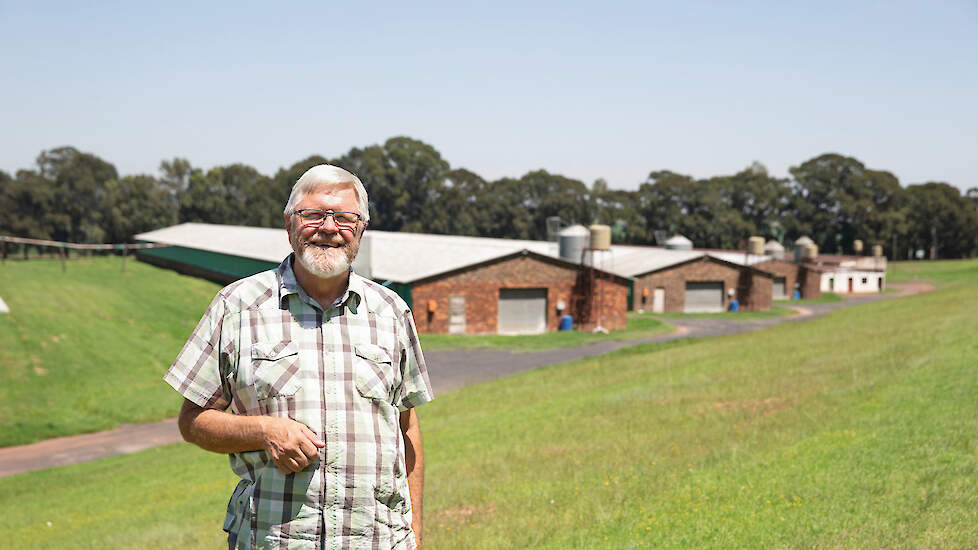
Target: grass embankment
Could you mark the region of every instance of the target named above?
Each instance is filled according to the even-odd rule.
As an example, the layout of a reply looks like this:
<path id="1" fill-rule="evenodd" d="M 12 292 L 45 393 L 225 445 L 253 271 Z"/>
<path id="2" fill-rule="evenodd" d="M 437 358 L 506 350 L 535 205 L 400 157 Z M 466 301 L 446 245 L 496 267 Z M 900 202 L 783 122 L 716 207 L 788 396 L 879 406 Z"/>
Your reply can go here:
<path id="1" fill-rule="evenodd" d="M 735 312 L 729 311 L 710 313 L 650 313 L 646 312 L 638 315 L 649 318 L 666 319 L 721 319 L 731 321 L 748 321 L 789 316 L 797 314 L 797 312 L 785 306 L 801 303 L 801 301 L 781 302 L 772 306 L 769 310 L 763 311 L 739 311 Z"/>
<path id="2" fill-rule="evenodd" d="M 540 369 L 443 395 L 420 410 L 426 446 L 426 549 L 597 548 L 972 548 L 978 546 L 978 381 L 973 373 L 978 351 L 978 262 L 963 262 L 941 272 L 936 292 L 856 306 L 804 323 L 786 323 L 765 331 L 670 345 L 639 346 L 596 358 Z M 233 486 L 225 458 L 183 444 L 101 461 L 0 479 L 0 531 L 11 548 L 218 548 L 224 504 Z M 896 277 L 925 277 L 894 265 Z"/>
<path id="3" fill-rule="evenodd" d="M 448 349 L 497 348 L 521 352 L 537 351 L 579 346 L 596 342 L 611 340 L 615 341 L 638 340 L 668 333 L 674 329 L 671 325 L 651 317 L 629 314 L 626 328 L 605 334 L 584 332 L 574 330 L 549 332 L 541 334 L 515 335 L 468 335 L 446 334 L 420 334 L 423 350 Z"/>
<path id="4" fill-rule="evenodd" d="M 811 299 L 787 300 L 778 300 L 774 301 L 775 306 L 801 305 L 805 305 L 829 303 L 834 303 L 844 301 L 844 298 L 838 294 L 831 292 L 823 292 L 819 298 Z"/>
<path id="5" fill-rule="evenodd" d="M 9 306 L 12 313 L 0 316 L 0 431 L 0 446 L 22 444 L 58 436 L 109 429 L 127 422 L 148 422 L 176 415 L 181 399 L 160 379 L 220 286 L 208 282 L 154 267 L 129 259 L 123 274 L 119 257 L 97 257 L 69 260 L 65 274 L 58 260 L 8 260 L 0 269 L 0 295 Z"/>

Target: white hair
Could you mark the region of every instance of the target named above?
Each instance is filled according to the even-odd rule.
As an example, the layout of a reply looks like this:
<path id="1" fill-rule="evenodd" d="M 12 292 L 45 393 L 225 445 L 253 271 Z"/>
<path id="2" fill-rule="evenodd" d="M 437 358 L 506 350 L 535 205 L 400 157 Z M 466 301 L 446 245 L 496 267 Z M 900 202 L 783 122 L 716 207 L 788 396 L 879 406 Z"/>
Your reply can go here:
<path id="1" fill-rule="evenodd" d="M 325 186 L 352 183 L 357 198 L 359 211 L 365 225 L 369 222 L 369 208 L 367 192 L 361 181 L 357 176 L 342 168 L 327 164 L 321 164 L 308 169 L 296 182 L 293 187 L 289 198 L 284 210 L 284 215 L 290 215 L 293 211 L 295 206 L 305 194 L 313 191 L 321 186 Z"/>

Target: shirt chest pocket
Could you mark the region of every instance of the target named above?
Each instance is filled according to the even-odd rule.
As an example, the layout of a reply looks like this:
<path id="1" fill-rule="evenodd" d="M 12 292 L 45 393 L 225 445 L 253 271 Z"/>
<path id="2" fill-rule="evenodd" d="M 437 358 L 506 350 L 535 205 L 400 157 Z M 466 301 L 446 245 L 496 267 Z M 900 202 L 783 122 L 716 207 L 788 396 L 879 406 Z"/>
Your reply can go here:
<path id="1" fill-rule="evenodd" d="M 251 363 L 253 371 L 253 382 L 257 399 L 263 401 L 271 398 L 290 397 L 295 395 L 301 387 L 300 368 L 297 342 L 279 342 L 277 343 L 258 343 L 253 345 L 251 349 Z"/>
<path id="2" fill-rule="evenodd" d="M 391 402 L 395 378 L 395 372 L 391 354 L 387 349 L 371 344 L 359 344 L 354 346 L 354 364 L 355 384 L 360 395 L 366 398 L 381 400 L 387 402 Z"/>

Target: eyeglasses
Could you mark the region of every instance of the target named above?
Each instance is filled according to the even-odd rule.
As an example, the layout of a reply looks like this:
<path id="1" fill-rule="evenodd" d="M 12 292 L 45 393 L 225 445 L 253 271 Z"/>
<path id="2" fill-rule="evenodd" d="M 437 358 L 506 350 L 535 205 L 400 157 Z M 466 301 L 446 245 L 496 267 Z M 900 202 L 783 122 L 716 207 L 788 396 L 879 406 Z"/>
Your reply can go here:
<path id="1" fill-rule="evenodd" d="M 353 230 L 354 226 L 362 219 L 362 215 L 352 212 L 334 211 L 314 209 L 301 209 L 294 212 L 303 223 L 303 227 L 319 227 L 324 223 L 327 217 L 332 216 L 335 224 L 340 229 Z"/>

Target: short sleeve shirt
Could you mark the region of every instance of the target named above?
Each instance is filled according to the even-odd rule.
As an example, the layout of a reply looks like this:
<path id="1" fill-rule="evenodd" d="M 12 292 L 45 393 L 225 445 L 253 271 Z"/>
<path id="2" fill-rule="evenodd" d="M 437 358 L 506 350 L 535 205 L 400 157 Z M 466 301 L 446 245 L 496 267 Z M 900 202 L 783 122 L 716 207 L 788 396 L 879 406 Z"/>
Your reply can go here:
<path id="1" fill-rule="evenodd" d="M 163 379 L 196 405 L 243 415 L 287 416 L 308 425 L 326 445 L 316 460 L 300 473 L 283 475 L 264 450 L 230 454 L 231 469 L 241 478 L 231 497 L 224 525 L 232 548 L 310 549 L 315 548 L 414 549 L 415 543 L 411 528 L 411 510 L 399 413 L 431 400 L 432 392 L 411 311 L 402 299 L 389 289 L 351 272 L 348 290 L 338 302 L 325 311 L 303 291 L 295 279 L 290 256 L 278 268 L 234 282 L 218 293 Z"/>

